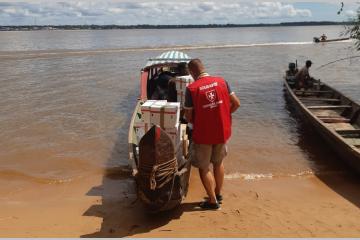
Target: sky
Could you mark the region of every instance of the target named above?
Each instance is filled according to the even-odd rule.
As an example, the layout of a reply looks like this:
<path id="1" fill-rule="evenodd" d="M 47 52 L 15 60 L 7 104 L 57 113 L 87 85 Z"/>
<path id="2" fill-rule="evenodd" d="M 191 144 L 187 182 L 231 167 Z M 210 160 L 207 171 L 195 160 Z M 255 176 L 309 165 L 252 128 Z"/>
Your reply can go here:
<path id="1" fill-rule="evenodd" d="M 290 0 L 286 1 L 226 0 L 217 1 L 213 0 L 206 1 L 188 0 L 155 0 L 151 1 L 141 0 L 32 0 L 25 1 L 9 0 L 0 0 L 0 25 L 56 25 L 79 24 L 97 24 L 102 25 L 111 24 L 126 25 L 149 24 L 159 25 L 174 24 L 229 24 L 276 23 L 302 21 L 338 21 L 347 20 L 351 17 L 355 16 L 360 0 L 322 0 L 312 1 L 304 0 L 296 1 Z M 341 2 L 345 4 L 342 12 L 339 16 L 337 13 L 341 7 Z"/>

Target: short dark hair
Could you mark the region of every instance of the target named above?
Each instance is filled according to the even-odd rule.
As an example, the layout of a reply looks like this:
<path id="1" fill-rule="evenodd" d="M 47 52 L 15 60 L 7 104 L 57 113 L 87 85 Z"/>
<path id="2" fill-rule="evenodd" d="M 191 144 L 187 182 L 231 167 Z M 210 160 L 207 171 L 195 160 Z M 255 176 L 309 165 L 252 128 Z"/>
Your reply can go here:
<path id="1" fill-rule="evenodd" d="M 312 61 L 311 60 L 307 60 L 306 62 L 306 66 L 308 66 L 308 67 L 312 65 Z"/>
<path id="2" fill-rule="evenodd" d="M 201 60 L 197 58 L 196 59 L 192 59 L 188 64 L 188 67 L 190 71 L 198 71 L 199 74 L 205 69 L 203 64 Z"/>

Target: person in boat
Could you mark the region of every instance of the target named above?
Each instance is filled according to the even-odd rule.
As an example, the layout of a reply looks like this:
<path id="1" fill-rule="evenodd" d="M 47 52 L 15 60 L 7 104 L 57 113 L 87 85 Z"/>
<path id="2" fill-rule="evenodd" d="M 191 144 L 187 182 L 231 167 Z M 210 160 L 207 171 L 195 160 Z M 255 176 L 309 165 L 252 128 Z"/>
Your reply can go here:
<path id="1" fill-rule="evenodd" d="M 326 41 L 327 40 L 327 36 L 324 34 L 323 33 L 320 37 L 320 41 Z"/>
<path id="2" fill-rule="evenodd" d="M 167 71 L 163 71 L 154 79 L 155 85 L 155 89 L 151 97 L 152 100 L 167 100 L 168 98 L 168 85 L 171 78 L 173 78 L 173 74 L 172 73 Z"/>
<path id="3" fill-rule="evenodd" d="M 289 63 L 288 70 L 287 69 L 286 74 L 285 76 L 286 80 L 291 88 L 294 88 L 295 86 L 295 76 L 298 71 L 297 67 L 296 69 L 296 64 L 294 63 Z"/>
<path id="4" fill-rule="evenodd" d="M 311 60 L 307 60 L 305 65 L 304 67 L 300 69 L 300 71 L 296 73 L 295 78 L 296 89 L 300 89 L 302 88 L 307 89 L 311 87 L 312 87 L 312 83 L 313 79 L 309 74 L 309 68 L 310 68 L 312 64 Z"/>
<path id="5" fill-rule="evenodd" d="M 205 68 L 200 59 L 192 59 L 188 65 L 190 73 L 195 81 L 186 87 L 184 108 L 187 121 L 193 124 L 192 142 L 190 148 L 190 159 L 193 166 L 199 169 L 199 174 L 204 187 L 208 196 L 208 200 L 200 203 L 200 207 L 204 209 L 218 209 L 222 200 L 221 192 L 224 179 L 224 169 L 223 160 L 227 153 L 226 143 L 230 137 L 231 133 L 231 114 L 237 110 L 240 105 L 240 101 L 224 79 L 220 77 L 210 76 L 205 70 Z M 213 173 L 209 169 L 211 162 L 213 165 Z"/>

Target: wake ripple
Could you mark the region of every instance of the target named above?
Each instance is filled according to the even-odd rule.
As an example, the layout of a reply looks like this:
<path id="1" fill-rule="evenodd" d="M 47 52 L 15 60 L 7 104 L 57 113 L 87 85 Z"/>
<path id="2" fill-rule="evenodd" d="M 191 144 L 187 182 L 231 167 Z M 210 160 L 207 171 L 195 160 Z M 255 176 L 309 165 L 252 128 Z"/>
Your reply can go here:
<path id="1" fill-rule="evenodd" d="M 79 56 L 83 56 L 101 54 L 110 54 L 128 52 L 158 51 L 181 50 L 187 50 L 210 49 L 235 48 L 258 47 L 278 46 L 295 45 L 302 45 L 313 44 L 313 42 L 274 42 L 270 43 L 265 43 L 243 44 L 233 44 L 211 45 L 185 46 L 154 47 L 132 48 L 110 49 L 84 50 L 67 50 L 45 51 L 27 51 L 23 52 L 18 51 L 12 52 L 6 52 L 0 53 L 0 59 L 24 59 L 43 58 L 60 57 Z"/>
<path id="2" fill-rule="evenodd" d="M 292 174 L 274 174 L 270 173 L 266 174 L 260 174 L 252 173 L 248 174 L 242 173 L 237 173 L 227 174 L 225 175 L 225 179 L 229 179 L 230 180 L 235 179 L 239 179 L 248 181 L 255 180 L 262 180 L 280 178 L 284 178 L 288 177 L 293 178 L 300 178 L 305 177 L 320 176 L 337 175 L 341 175 L 347 173 L 344 171 L 334 171 L 318 172 L 314 172 L 310 170 L 306 170 L 308 171 L 303 171 L 298 173 Z"/>
<path id="3" fill-rule="evenodd" d="M 73 178 L 55 179 L 43 177 L 38 177 L 29 175 L 19 171 L 11 170 L 4 170 L 0 171 L 0 179 L 9 180 L 22 180 L 36 183 L 43 184 L 60 184 L 69 183 L 73 181 L 74 180 Z"/>

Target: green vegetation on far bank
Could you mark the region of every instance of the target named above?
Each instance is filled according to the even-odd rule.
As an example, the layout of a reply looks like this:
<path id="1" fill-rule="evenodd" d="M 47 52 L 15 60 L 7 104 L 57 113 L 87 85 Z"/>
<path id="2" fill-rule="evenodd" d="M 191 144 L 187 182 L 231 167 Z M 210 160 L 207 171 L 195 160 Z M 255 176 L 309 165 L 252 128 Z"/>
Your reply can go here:
<path id="1" fill-rule="evenodd" d="M 336 25 L 347 25 L 352 23 L 350 22 L 340 22 L 324 21 L 319 22 L 287 22 L 275 24 L 221 24 L 193 25 L 148 25 L 144 24 L 140 25 L 32 25 L 0 26 L 0 31 L 24 31 L 47 30 L 98 30 L 121 29 L 177 29 L 200 28 L 220 28 L 255 27 L 271 27 L 294 26 L 313 26 Z"/>

